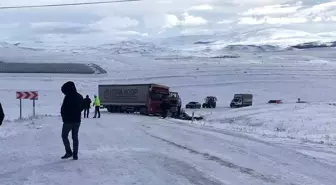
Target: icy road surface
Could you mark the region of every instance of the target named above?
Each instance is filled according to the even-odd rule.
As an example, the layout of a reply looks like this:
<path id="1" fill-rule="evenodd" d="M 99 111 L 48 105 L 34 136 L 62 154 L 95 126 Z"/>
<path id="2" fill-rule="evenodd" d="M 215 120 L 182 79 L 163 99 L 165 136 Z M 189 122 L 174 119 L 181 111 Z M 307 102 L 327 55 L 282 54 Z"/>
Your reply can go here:
<path id="1" fill-rule="evenodd" d="M 172 119 L 164 120 L 159 118 L 133 115 L 109 114 L 103 113 L 101 119 L 84 119 L 80 129 L 80 152 L 78 161 L 60 159 L 64 152 L 60 135 L 61 131 L 61 117 L 43 117 L 34 122 L 28 121 L 7 125 L 2 132 L 10 134 L 1 136 L 0 144 L 1 148 L 0 153 L 0 183 L 8 185 L 42 184 L 55 185 L 73 184 L 90 185 L 118 185 L 142 184 L 147 185 L 207 185 L 246 184 L 253 185 L 270 184 L 307 185 L 333 185 L 336 181 L 335 170 L 336 172 L 335 160 L 314 158 L 297 151 L 298 147 L 293 142 L 289 145 L 269 143 L 232 132 L 200 128 L 196 126 L 176 122 Z M 302 146 L 308 152 L 321 152 L 327 155 L 323 150 L 318 151 L 314 146 Z"/>

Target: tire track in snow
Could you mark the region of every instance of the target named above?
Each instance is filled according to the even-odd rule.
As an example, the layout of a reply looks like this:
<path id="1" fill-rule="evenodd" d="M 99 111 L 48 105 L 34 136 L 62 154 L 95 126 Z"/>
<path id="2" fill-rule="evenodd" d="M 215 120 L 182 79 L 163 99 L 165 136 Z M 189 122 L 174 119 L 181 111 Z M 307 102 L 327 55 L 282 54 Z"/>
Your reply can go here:
<path id="1" fill-rule="evenodd" d="M 142 153 L 146 156 L 143 157 L 149 159 L 154 160 L 155 164 L 158 164 L 163 167 L 171 173 L 181 176 L 189 181 L 191 184 L 196 185 L 225 185 L 225 183 L 212 177 L 205 174 L 201 171 L 199 170 L 195 167 L 185 162 L 175 158 L 173 158 L 164 154 L 158 153 L 150 153 L 149 155 L 146 153 Z"/>
<path id="2" fill-rule="evenodd" d="M 313 166 L 321 167 L 322 170 L 326 169 L 330 170 L 328 174 L 320 175 L 309 172 L 307 169 L 299 171 L 296 171 L 297 169 L 296 165 L 292 167 L 287 167 L 293 164 L 289 161 L 281 157 L 281 155 L 273 155 L 264 151 L 256 150 L 250 150 L 257 159 L 261 159 L 268 160 L 272 164 L 279 164 L 285 168 L 277 175 L 269 175 L 272 177 L 280 184 L 288 184 L 292 185 L 301 184 L 319 184 L 326 179 L 326 184 L 332 182 L 332 177 L 330 181 L 326 177 L 331 175 L 331 173 L 335 167 L 331 164 L 322 163 L 321 161 L 317 161 L 312 157 L 301 153 L 296 150 L 295 147 L 288 147 L 283 143 L 280 145 L 276 143 L 272 143 L 265 141 L 260 140 L 244 134 L 223 130 L 218 130 L 210 128 L 201 128 L 197 126 L 190 124 L 184 124 L 180 122 L 171 120 L 163 120 L 170 124 L 159 123 L 161 124 L 157 124 L 164 127 L 171 128 L 174 123 L 175 124 L 174 128 L 182 132 L 189 132 L 191 131 L 193 135 L 201 133 L 214 133 L 226 135 L 242 139 L 246 139 L 248 141 L 254 141 L 261 144 L 264 144 L 272 148 L 283 150 L 284 154 L 291 156 L 295 156 L 293 162 L 297 164 L 297 162 L 303 164 L 308 163 L 308 166 L 313 168 Z M 189 130 L 191 127 L 194 131 Z M 301 165 L 297 167 L 301 168 Z M 195 130 L 200 131 L 199 133 Z M 290 178 L 293 176 L 295 178 Z"/>
<path id="3" fill-rule="evenodd" d="M 268 183 L 275 183 L 276 181 L 276 179 L 270 176 L 267 176 L 263 174 L 261 174 L 250 168 L 243 167 L 217 157 L 208 153 L 203 153 L 198 151 L 176 143 L 157 136 L 153 135 L 142 129 L 145 133 L 146 134 L 154 138 L 162 141 L 168 144 L 184 150 L 186 150 L 193 154 L 200 155 L 211 161 L 212 161 L 216 162 L 222 166 L 228 167 L 229 168 L 234 169 L 240 172 L 241 173 L 249 175 L 255 178 L 261 179 L 262 180 Z"/>

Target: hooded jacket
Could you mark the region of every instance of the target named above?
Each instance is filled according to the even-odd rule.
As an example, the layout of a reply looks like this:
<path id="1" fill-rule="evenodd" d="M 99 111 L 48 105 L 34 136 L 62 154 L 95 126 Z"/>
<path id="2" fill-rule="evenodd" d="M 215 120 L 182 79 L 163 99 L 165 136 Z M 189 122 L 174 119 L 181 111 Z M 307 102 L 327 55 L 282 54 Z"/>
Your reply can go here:
<path id="1" fill-rule="evenodd" d="M 61 88 L 62 93 L 65 95 L 62 106 L 61 107 L 61 114 L 63 122 L 67 124 L 71 124 L 80 123 L 81 121 L 81 112 L 82 112 L 84 108 L 83 103 L 83 96 L 77 92 L 74 82 L 70 81 L 69 81 L 64 84 Z"/>
<path id="2" fill-rule="evenodd" d="M 90 98 L 87 96 L 88 97 L 84 98 L 83 103 L 84 108 L 89 109 L 90 109 L 90 107 L 91 103 L 92 103 Z"/>

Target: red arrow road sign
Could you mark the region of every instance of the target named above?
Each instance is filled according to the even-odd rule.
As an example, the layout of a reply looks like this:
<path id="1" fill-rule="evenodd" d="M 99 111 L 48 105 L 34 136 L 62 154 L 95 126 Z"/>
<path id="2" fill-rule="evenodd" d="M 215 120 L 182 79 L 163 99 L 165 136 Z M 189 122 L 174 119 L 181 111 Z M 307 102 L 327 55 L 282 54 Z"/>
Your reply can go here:
<path id="1" fill-rule="evenodd" d="M 29 99 L 31 95 L 30 92 L 24 92 L 25 97 L 24 95 L 23 99 Z"/>
<path id="2" fill-rule="evenodd" d="M 22 99 L 23 95 L 23 93 L 21 92 L 16 92 L 16 95 L 17 99 Z"/>
<path id="3" fill-rule="evenodd" d="M 39 92 L 35 91 L 30 92 L 32 93 L 31 99 L 38 99 L 38 93 Z"/>
<path id="4" fill-rule="evenodd" d="M 38 99 L 38 92 L 36 91 L 22 91 L 20 92 L 16 92 L 16 98 L 19 99 L 30 99 L 34 100 Z"/>

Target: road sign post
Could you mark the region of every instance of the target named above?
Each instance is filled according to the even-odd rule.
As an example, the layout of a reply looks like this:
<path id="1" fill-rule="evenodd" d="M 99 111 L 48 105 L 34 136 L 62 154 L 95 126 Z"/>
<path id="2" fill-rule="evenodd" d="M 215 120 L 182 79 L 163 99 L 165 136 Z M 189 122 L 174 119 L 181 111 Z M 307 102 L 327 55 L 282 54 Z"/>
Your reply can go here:
<path id="1" fill-rule="evenodd" d="M 19 99 L 20 101 L 20 119 L 22 119 L 22 99 L 28 99 L 33 100 L 33 116 L 34 118 L 36 114 L 35 109 L 35 100 L 39 99 L 38 98 L 38 92 L 36 91 L 17 91 L 16 94 L 16 99 Z"/>
<path id="2" fill-rule="evenodd" d="M 35 99 L 33 99 L 33 117 L 35 117 Z"/>
<path id="3" fill-rule="evenodd" d="M 20 119 L 22 119 L 22 99 L 20 99 Z"/>

